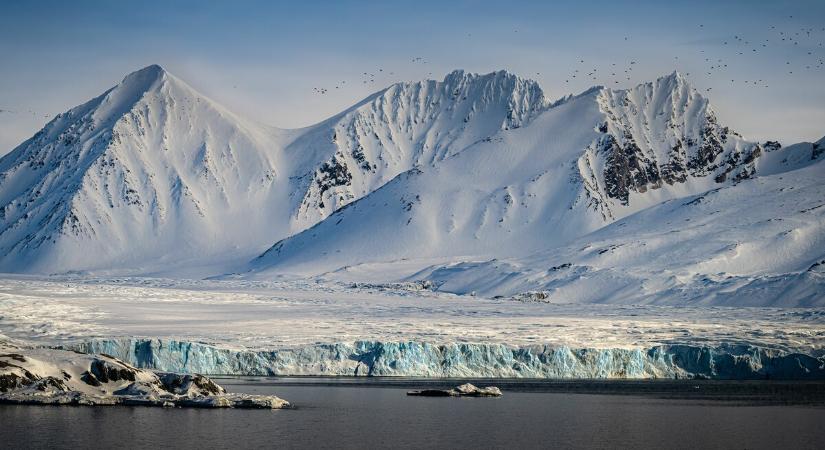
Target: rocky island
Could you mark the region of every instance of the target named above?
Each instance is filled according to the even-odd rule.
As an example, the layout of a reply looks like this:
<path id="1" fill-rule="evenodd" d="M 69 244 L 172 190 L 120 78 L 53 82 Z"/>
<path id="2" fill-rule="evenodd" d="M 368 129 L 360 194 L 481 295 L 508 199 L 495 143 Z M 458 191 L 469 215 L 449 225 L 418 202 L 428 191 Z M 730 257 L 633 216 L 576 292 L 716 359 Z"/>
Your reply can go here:
<path id="1" fill-rule="evenodd" d="M 289 402 L 275 396 L 230 393 L 207 377 L 197 374 L 186 374 L 155 371 L 137 368 L 117 358 L 103 354 L 88 354 L 66 350 L 46 348 L 26 348 L 7 343 L 0 343 L 0 403 L 25 404 L 90 406 L 109 405 L 174 407 L 282 409 L 290 406 Z"/>
<path id="2" fill-rule="evenodd" d="M 432 389 L 409 391 L 407 392 L 407 396 L 443 397 L 500 397 L 502 394 L 501 390 L 497 387 L 491 386 L 480 388 L 470 383 L 466 383 L 453 388 L 444 390 Z"/>

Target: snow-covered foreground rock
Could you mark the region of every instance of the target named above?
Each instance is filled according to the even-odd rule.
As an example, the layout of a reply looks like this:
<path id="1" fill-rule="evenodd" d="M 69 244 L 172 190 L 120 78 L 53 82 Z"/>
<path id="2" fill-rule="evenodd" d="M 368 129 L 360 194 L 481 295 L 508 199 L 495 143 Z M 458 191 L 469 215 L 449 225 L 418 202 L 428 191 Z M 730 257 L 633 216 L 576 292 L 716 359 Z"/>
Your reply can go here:
<path id="1" fill-rule="evenodd" d="M 116 405 L 215 408 L 255 408 L 278 409 L 290 406 L 288 402 L 277 397 L 242 394 L 231 394 L 208 378 L 198 374 L 183 374 L 139 369 L 117 358 L 107 355 L 85 354 L 64 350 L 41 348 L 28 348 L 15 345 L 0 336 L 0 403 L 40 404 L 45 405 Z"/>
<path id="2" fill-rule="evenodd" d="M 456 295 L 430 291 L 411 284 L 395 286 L 357 285 L 302 280 L 254 283 L 246 280 L 197 281 L 129 278 L 109 279 L 10 277 L 0 281 L 0 332 L 12 338 L 93 353 L 107 353 L 138 367 L 166 371 L 210 374 L 279 375 L 326 375 L 456 377 L 623 378 L 699 377 L 749 379 L 780 378 L 803 379 L 825 377 L 825 311 L 813 308 L 783 308 L 681 307 L 646 305 L 564 305 Z"/>

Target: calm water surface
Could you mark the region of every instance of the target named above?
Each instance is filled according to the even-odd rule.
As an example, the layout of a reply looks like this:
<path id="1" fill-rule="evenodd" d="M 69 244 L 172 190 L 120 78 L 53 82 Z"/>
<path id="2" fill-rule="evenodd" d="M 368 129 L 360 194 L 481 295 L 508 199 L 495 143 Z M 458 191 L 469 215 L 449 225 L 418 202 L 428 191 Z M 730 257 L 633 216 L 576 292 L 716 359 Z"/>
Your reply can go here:
<path id="1" fill-rule="evenodd" d="M 0 448 L 472 448 L 825 448 L 825 384 L 728 383 L 700 382 L 555 382 L 495 381 L 506 393 L 502 398 L 436 398 L 406 397 L 405 392 L 411 388 L 455 385 L 445 381 L 314 379 L 233 379 L 218 379 L 232 391 L 275 394 L 291 401 L 297 407 L 281 411 L 172 409 L 132 407 L 48 407 L 0 405 Z"/>

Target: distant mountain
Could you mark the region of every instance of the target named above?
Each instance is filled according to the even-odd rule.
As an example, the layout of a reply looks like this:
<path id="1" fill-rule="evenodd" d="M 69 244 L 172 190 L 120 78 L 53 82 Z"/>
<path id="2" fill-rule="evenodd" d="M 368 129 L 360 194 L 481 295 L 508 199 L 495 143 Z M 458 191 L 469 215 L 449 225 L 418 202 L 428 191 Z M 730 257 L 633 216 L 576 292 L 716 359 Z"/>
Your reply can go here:
<path id="1" fill-rule="evenodd" d="M 258 240 L 278 236 L 267 232 L 268 219 L 279 214 L 269 207 L 279 172 L 276 150 L 280 144 L 278 131 L 244 121 L 213 102 L 158 66 L 150 66 L 127 76 L 120 84 L 87 103 L 59 115 L 35 135 L 0 160 L 0 268 L 5 271 L 60 271 L 77 269 L 161 266 L 171 261 L 234 252 L 237 247 L 256 247 Z"/>
<path id="2" fill-rule="evenodd" d="M 782 147 L 778 142 L 752 143 L 721 123 L 707 101 L 678 72 L 623 91 L 598 87 L 551 103 L 537 83 L 503 71 L 482 75 L 454 71 L 443 80 L 394 84 L 324 122 L 299 130 L 281 130 L 239 118 L 156 65 L 133 73 L 100 96 L 61 115 L 0 160 L 0 271 L 43 273 L 75 271 L 201 276 L 230 273 L 251 278 L 318 275 L 352 281 L 428 281 L 427 286 L 447 291 L 548 301 L 599 302 L 674 302 L 769 305 L 822 305 L 825 298 L 825 191 L 825 140 Z"/>
<path id="3" fill-rule="evenodd" d="M 670 199 L 691 195 L 751 178 L 757 173 L 757 161 L 766 152 L 760 144 L 749 142 L 730 129 L 720 125 L 707 100 L 691 87 L 679 73 L 673 74 L 628 90 L 597 88 L 550 105 L 524 127 L 500 131 L 435 164 L 421 164 L 302 233 L 279 242 L 253 263 L 253 271 L 312 273 L 365 263 L 418 258 L 486 258 L 524 255 L 570 241 L 635 212 Z"/>
<path id="4" fill-rule="evenodd" d="M 216 104 L 158 66 L 150 66 L 127 76 L 120 84 L 87 103 L 58 116 L 41 131 L 0 160 L 0 271 L 45 272 L 76 270 L 123 270 L 143 273 L 197 267 L 218 271 L 256 256 L 276 240 L 306 229 L 341 206 L 368 194 L 402 172 L 420 164 L 437 162 L 504 129 L 523 127 L 548 104 L 537 84 L 502 71 L 482 76 L 455 71 L 440 82 L 399 83 L 377 93 L 352 108 L 320 124 L 300 130 L 280 130 L 244 120 Z"/>

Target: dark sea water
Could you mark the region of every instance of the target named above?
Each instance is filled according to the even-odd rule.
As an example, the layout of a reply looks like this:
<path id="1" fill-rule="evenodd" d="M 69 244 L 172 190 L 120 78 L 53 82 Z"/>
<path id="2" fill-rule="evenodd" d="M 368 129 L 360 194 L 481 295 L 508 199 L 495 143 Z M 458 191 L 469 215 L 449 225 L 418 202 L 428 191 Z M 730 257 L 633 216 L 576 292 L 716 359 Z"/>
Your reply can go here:
<path id="1" fill-rule="evenodd" d="M 502 398 L 429 398 L 405 396 L 406 390 L 424 387 L 447 387 L 459 381 L 331 379 L 300 378 L 258 379 L 225 378 L 217 380 L 231 391 L 275 394 L 292 402 L 296 408 L 280 411 L 173 409 L 137 407 L 49 407 L 0 405 L 0 448 L 401 448 L 727 448 L 825 448 L 825 383 L 674 382 L 568 382 L 480 381 L 479 385 L 496 384 L 505 391 Z"/>

